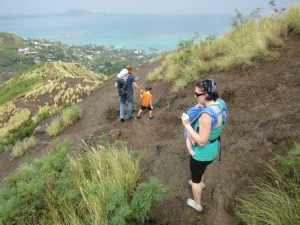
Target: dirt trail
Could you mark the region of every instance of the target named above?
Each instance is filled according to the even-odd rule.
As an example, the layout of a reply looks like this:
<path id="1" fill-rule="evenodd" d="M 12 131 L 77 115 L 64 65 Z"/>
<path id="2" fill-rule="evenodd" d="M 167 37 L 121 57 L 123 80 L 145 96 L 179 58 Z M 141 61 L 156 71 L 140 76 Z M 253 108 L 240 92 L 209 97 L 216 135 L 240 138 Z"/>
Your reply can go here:
<path id="1" fill-rule="evenodd" d="M 168 188 L 168 199 L 153 209 L 150 216 L 149 224 L 186 224 L 227 225 L 238 224 L 233 215 L 236 202 L 235 197 L 240 194 L 245 186 L 250 184 L 254 178 L 260 175 L 263 167 L 261 162 L 269 159 L 275 154 L 285 154 L 295 143 L 299 142 L 300 110 L 299 88 L 300 80 L 300 37 L 295 37 L 288 40 L 278 59 L 260 64 L 255 68 L 239 71 L 223 72 L 209 75 L 216 80 L 221 92 L 221 97 L 227 102 L 229 109 L 228 122 L 222 134 L 222 161 L 216 161 L 208 167 L 205 178 L 206 188 L 203 193 L 204 213 L 198 213 L 186 205 L 186 199 L 193 196 L 191 190 L 187 183 L 190 176 L 189 171 L 189 156 L 186 150 L 182 133 L 183 129 L 179 116 L 196 102 L 193 97 L 194 85 L 190 85 L 186 90 L 177 95 L 171 94 L 170 85 L 161 81 L 152 83 L 155 109 L 153 121 L 148 118 L 148 114 L 144 114 L 140 120 L 135 119 L 121 123 L 118 117 L 119 100 L 112 80 L 108 81 L 103 87 L 95 91 L 78 105 L 84 109 L 84 115 L 82 119 L 62 133 L 58 138 L 73 138 L 79 141 L 83 139 L 93 145 L 102 132 L 108 134 L 111 139 L 119 139 L 127 141 L 130 149 L 139 149 L 142 154 L 142 179 L 146 180 L 152 176 L 158 177 Z M 17 167 L 21 160 L 9 162 L 7 158 L 8 153 L 0 153 L 0 179 Z M 144 89 L 146 85 L 145 77 L 160 64 L 158 63 L 144 65 L 138 70 L 134 71 L 138 84 Z M 38 135 L 39 144 L 31 154 L 34 155 L 48 148 L 54 139 L 47 138 L 43 133 Z M 139 108 L 140 98 L 135 91 L 135 110 Z"/>

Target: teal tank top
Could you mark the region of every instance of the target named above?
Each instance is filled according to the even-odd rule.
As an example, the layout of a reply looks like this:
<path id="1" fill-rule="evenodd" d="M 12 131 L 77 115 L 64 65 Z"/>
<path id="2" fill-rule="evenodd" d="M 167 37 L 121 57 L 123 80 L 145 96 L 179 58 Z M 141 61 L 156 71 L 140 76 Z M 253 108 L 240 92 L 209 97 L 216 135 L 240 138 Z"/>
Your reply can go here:
<path id="1" fill-rule="evenodd" d="M 219 147 L 220 143 L 217 139 L 215 142 L 209 143 L 204 146 L 198 146 L 200 145 L 193 146 L 193 149 L 196 153 L 196 155 L 192 158 L 198 161 L 211 161 L 215 159 L 218 156 L 219 152 Z M 222 115 L 222 122 L 220 126 L 216 128 L 211 130 L 211 135 L 210 133 L 209 141 L 212 141 L 218 138 L 220 135 L 224 125 L 223 123 L 224 119 Z M 198 132 L 199 130 L 199 128 L 200 124 L 198 119 L 194 126 L 194 130 Z M 220 109 L 220 113 L 223 109 L 223 105 L 221 103 L 217 104 L 210 105 L 212 106 L 216 106 Z"/>

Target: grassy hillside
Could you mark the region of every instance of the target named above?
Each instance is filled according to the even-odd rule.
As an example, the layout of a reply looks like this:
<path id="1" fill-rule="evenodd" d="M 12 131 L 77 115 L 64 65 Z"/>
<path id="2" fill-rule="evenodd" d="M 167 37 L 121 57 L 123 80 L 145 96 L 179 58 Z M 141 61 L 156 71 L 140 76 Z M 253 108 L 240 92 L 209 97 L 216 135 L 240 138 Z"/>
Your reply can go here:
<path id="1" fill-rule="evenodd" d="M 32 120 L 37 117 L 44 118 L 48 116 L 65 106 L 70 104 L 80 102 L 86 96 L 90 94 L 93 89 L 100 86 L 107 77 L 104 75 L 95 73 L 78 64 L 72 63 L 54 62 L 56 63 L 43 63 L 26 72 L 21 75 L 16 76 L 4 83 L 0 85 L 0 152 L 14 144 L 18 141 L 22 141 L 23 139 L 32 135 L 34 129 L 42 119 Z"/>
<path id="2" fill-rule="evenodd" d="M 29 68 L 35 64 L 32 58 L 25 56 L 21 54 L 16 51 L 20 48 L 22 48 L 26 47 L 27 42 L 23 39 L 13 34 L 4 32 L 0 32 L 0 74 L 7 71 L 19 72 Z"/>
<path id="3" fill-rule="evenodd" d="M 237 68 L 242 69 L 256 65 L 259 62 L 270 60 L 278 55 L 278 50 L 283 47 L 283 39 L 289 34 L 300 35 L 300 6 L 294 6 L 276 16 L 272 15 L 261 19 L 258 21 L 249 18 L 237 26 L 231 31 L 218 40 L 213 36 L 198 40 L 200 42 L 195 44 L 192 40 L 184 42 L 178 49 L 176 53 L 170 55 L 164 56 L 163 62 L 159 68 L 148 76 L 148 80 L 154 80 L 158 79 L 173 82 L 173 91 L 178 92 L 184 89 L 191 82 L 204 78 L 209 72 L 216 71 L 226 71 Z"/>
<path id="4" fill-rule="evenodd" d="M 9 101 L 14 101 L 23 96 L 28 95 L 39 92 L 44 94 L 46 91 L 50 91 L 49 83 L 51 83 L 52 90 L 59 85 L 68 78 L 73 79 L 80 79 L 86 82 L 93 83 L 91 88 L 100 84 L 106 79 L 106 76 L 87 70 L 82 66 L 78 64 L 70 63 L 57 62 L 55 63 L 44 63 L 37 66 L 31 70 L 19 76 L 16 76 L 8 81 L 0 85 L 0 105 L 1 105 Z M 82 81 L 77 81 L 80 83 Z"/>

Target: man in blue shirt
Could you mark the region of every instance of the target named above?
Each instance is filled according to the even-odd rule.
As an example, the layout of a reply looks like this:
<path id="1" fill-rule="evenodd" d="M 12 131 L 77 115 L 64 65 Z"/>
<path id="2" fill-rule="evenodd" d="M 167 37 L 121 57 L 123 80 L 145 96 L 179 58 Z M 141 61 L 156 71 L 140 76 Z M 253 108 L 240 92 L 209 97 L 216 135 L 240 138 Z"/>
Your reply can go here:
<path id="1" fill-rule="evenodd" d="M 126 82 L 127 88 L 127 95 L 123 96 L 120 96 L 120 118 L 121 122 L 123 122 L 125 121 L 124 117 L 124 113 L 126 102 L 128 102 L 128 119 L 132 119 L 133 117 L 132 113 L 133 105 L 133 86 L 137 91 L 141 92 L 141 90 L 135 80 L 135 78 L 133 74 L 132 73 L 132 67 L 129 65 L 127 65 L 126 68 L 128 71 L 129 76 L 128 77 Z"/>

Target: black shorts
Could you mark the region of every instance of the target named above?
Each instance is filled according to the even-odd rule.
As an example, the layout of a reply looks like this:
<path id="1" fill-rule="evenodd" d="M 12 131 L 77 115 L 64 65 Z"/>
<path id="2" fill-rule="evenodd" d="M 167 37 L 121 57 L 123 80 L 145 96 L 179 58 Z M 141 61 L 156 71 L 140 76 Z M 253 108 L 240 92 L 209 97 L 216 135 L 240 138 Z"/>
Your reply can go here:
<path id="1" fill-rule="evenodd" d="M 192 158 L 194 157 L 190 157 L 190 169 L 192 178 L 192 182 L 195 183 L 200 183 L 203 175 L 205 171 L 207 166 L 213 162 L 214 161 L 198 161 L 194 159 Z"/>
<path id="2" fill-rule="evenodd" d="M 151 111 L 151 109 L 152 111 L 151 106 L 147 107 L 143 106 L 141 106 L 141 110 L 143 110 L 147 109 Z"/>

